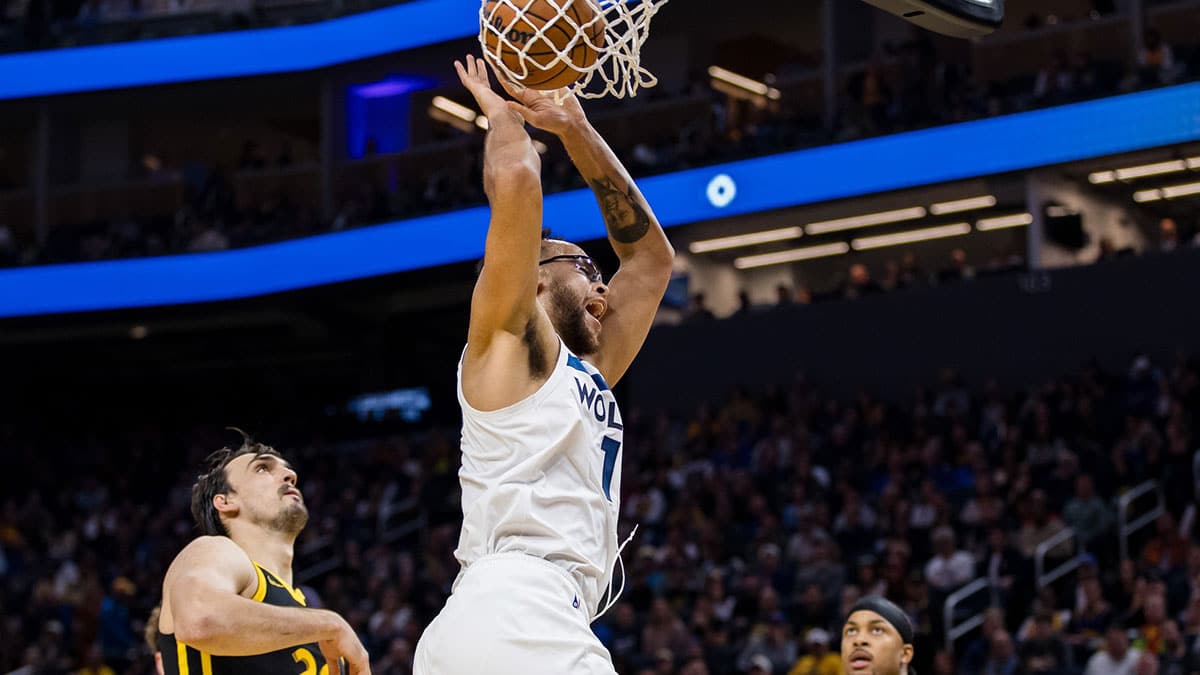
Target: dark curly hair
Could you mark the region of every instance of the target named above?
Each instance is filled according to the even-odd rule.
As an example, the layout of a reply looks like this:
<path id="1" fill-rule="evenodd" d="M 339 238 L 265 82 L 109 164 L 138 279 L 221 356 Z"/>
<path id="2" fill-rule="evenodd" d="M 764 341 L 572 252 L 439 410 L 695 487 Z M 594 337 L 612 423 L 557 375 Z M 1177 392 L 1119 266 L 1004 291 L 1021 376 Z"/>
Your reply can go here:
<path id="1" fill-rule="evenodd" d="M 231 461 L 243 455 L 270 455 L 281 458 L 280 453 L 270 446 L 253 441 L 251 437 L 242 430 L 232 427 L 228 429 L 242 435 L 242 444 L 236 448 L 225 447 L 210 454 L 205 461 L 207 470 L 198 477 L 192 488 L 191 503 L 191 513 L 198 529 L 202 535 L 219 536 L 228 536 L 228 531 L 221 520 L 219 512 L 213 504 L 213 498 L 219 494 L 227 494 L 234 491 L 229 483 L 226 468 Z"/>

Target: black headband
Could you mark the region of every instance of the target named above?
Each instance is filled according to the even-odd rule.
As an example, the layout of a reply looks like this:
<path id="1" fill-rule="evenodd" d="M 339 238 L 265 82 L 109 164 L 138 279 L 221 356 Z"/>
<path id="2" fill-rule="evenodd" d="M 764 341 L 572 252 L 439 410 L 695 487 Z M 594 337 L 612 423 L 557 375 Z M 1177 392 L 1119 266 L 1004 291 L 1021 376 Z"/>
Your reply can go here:
<path id="1" fill-rule="evenodd" d="M 850 612 L 851 616 L 855 612 L 866 610 L 876 613 L 894 627 L 901 637 L 904 644 L 912 644 L 914 637 L 913 627 L 906 613 L 898 606 L 892 602 L 882 597 L 868 597 L 861 600 L 854 605 Z"/>

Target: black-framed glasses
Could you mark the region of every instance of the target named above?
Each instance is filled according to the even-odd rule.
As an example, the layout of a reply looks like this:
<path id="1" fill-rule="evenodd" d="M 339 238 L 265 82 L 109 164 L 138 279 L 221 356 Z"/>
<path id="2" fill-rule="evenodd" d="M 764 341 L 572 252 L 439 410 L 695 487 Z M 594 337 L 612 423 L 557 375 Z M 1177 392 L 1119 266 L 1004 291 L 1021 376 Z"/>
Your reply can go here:
<path id="1" fill-rule="evenodd" d="M 603 277 L 599 266 L 590 256 L 578 254 L 556 255 L 538 262 L 539 266 L 555 262 L 570 262 L 574 263 L 578 271 L 586 277 L 592 282 L 598 282 L 603 283 Z"/>

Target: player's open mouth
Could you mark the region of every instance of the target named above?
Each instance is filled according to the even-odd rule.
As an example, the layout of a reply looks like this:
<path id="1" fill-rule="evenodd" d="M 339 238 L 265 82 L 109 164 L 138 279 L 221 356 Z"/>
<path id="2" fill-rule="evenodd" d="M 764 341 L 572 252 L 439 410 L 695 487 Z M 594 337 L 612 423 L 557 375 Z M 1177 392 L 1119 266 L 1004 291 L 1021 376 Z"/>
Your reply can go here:
<path id="1" fill-rule="evenodd" d="M 601 298 L 595 298 L 585 303 L 585 310 L 598 321 L 602 319 L 607 310 L 607 302 Z"/>
<path id="2" fill-rule="evenodd" d="M 872 659 L 871 655 L 867 652 L 863 650 L 856 650 L 850 655 L 849 664 L 853 670 L 860 670 L 868 668 L 870 666 Z"/>

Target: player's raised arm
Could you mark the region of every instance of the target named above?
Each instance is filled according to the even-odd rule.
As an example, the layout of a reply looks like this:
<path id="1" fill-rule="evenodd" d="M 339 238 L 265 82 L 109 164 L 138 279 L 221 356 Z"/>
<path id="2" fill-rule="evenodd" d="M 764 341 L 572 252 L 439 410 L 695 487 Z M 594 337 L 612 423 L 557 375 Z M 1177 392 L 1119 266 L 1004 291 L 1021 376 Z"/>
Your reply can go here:
<path id="1" fill-rule="evenodd" d="M 297 607 L 283 607 L 254 601 L 243 594 L 257 588 L 258 576 L 249 558 L 232 540 L 224 537 L 207 536 L 196 539 L 179 554 L 167 572 L 163 587 L 164 601 L 162 627 L 164 633 L 173 633 L 176 640 L 203 652 L 218 656 L 245 656 L 256 655 L 314 642 L 319 644 L 334 673 L 339 657 L 346 659 L 351 675 L 370 672 L 367 653 L 348 624 L 338 615 L 330 611 Z"/>
<path id="2" fill-rule="evenodd" d="M 486 241 L 484 263 L 473 294 L 468 341 L 468 358 L 478 357 L 488 352 L 498 332 L 520 337 L 524 335 L 536 310 L 537 273 L 542 214 L 542 195 L 540 177 L 540 160 L 525 129 L 522 117 L 491 87 L 486 65 L 482 59 L 467 56 L 465 64 L 456 61 L 455 66 L 461 80 L 474 97 L 489 121 L 484 160 L 484 185 L 491 209 L 491 217 Z"/>
<path id="3" fill-rule="evenodd" d="M 561 105 L 555 102 L 553 95 L 503 82 L 506 89 L 522 104 L 519 109 L 530 124 L 555 134 L 560 138 L 575 165 L 595 194 L 605 221 L 609 240 L 620 260 L 620 267 L 609 282 L 608 309 L 602 320 L 605 337 L 593 361 L 609 384 L 615 383 L 626 371 L 644 342 L 670 278 L 673 266 L 674 251 L 652 210 L 623 165 L 602 137 L 591 125 L 574 95 L 564 94 Z"/>

